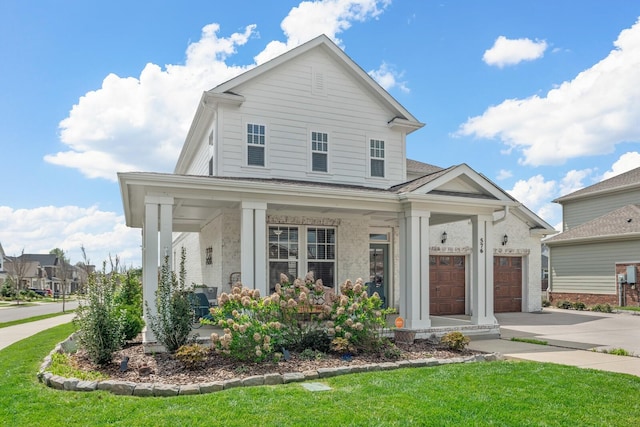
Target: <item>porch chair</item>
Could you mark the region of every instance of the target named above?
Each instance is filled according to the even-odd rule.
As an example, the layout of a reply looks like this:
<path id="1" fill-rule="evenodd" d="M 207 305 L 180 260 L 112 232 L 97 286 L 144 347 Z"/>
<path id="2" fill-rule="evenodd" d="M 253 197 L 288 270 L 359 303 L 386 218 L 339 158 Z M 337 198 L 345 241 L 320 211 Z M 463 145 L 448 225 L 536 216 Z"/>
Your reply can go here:
<path id="1" fill-rule="evenodd" d="M 208 303 L 210 307 L 214 307 L 218 305 L 217 299 L 218 287 L 208 287 L 203 289 L 204 294 L 205 294 L 208 301 Z"/>
<path id="2" fill-rule="evenodd" d="M 210 318 L 209 303 L 207 296 L 203 293 L 190 293 L 189 297 L 192 308 L 194 311 L 194 319 L 205 318 Z"/>

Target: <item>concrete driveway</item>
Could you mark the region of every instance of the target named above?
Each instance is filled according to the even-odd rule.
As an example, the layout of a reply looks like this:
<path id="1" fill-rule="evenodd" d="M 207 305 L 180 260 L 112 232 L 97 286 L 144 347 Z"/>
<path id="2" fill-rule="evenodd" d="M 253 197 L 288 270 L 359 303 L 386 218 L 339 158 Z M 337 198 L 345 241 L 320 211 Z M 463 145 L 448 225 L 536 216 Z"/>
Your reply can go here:
<path id="1" fill-rule="evenodd" d="M 640 356 L 640 315 L 624 313 L 603 313 L 567 310 L 552 308 L 546 308 L 540 313 L 511 313 L 495 314 L 501 326 L 501 338 L 508 339 L 513 337 L 532 338 L 547 341 L 550 345 L 569 348 L 590 350 L 597 349 L 621 348 Z"/>

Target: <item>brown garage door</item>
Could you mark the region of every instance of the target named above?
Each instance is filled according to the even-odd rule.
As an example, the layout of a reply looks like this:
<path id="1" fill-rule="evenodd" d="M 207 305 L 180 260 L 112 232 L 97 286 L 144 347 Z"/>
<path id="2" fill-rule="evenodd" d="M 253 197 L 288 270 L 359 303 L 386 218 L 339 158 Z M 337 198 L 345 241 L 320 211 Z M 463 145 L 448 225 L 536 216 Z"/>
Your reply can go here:
<path id="1" fill-rule="evenodd" d="M 520 312 L 522 309 L 522 257 L 514 257 L 494 256 L 494 312 L 498 313 L 509 312 Z"/>
<path id="2" fill-rule="evenodd" d="M 442 315 L 465 314 L 465 256 L 430 256 L 430 314 L 435 315 Z"/>

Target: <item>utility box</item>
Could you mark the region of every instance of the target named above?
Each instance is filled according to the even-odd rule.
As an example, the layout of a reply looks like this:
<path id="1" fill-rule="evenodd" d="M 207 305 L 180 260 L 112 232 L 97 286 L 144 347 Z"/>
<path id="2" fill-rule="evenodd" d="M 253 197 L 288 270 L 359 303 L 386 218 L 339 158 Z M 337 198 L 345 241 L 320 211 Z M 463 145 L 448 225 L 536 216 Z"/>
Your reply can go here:
<path id="1" fill-rule="evenodd" d="M 626 269 L 626 282 L 630 284 L 635 284 L 637 283 L 636 278 L 636 266 L 627 266 Z"/>
<path id="2" fill-rule="evenodd" d="M 617 280 L 618 284 L 622 284 L 626 283 L 626 274 L 624 273 L 621 273 L 617 274 Z"/>

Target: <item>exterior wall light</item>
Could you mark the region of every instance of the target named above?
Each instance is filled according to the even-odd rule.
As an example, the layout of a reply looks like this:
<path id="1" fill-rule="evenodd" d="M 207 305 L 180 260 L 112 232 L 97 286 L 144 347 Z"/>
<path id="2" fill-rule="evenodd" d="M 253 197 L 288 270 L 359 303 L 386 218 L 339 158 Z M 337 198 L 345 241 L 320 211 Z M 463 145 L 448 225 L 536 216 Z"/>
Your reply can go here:
<path id="1" fill-rule="evenodd" d="M 501 242 L 503 246 L 507 244 L 508 242 L 508 235 L 506 234 L 504 234 L 502 238 L 502 242 Z"/>
<path id="2" fill-rule="evenodd" d="M 444 231 L 441 236 L 441 243 L 444 244 L 447 240 L 447 235 L 446 231 Z"/>

